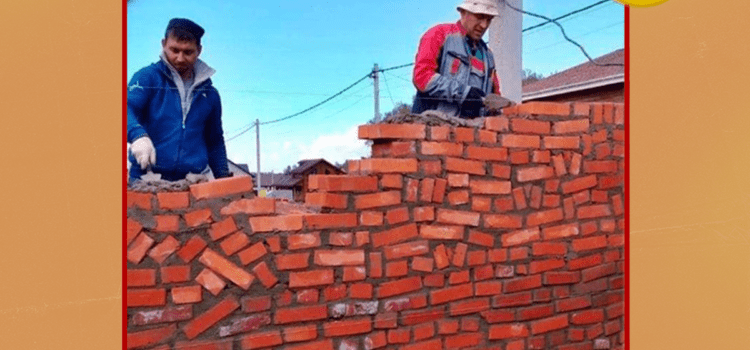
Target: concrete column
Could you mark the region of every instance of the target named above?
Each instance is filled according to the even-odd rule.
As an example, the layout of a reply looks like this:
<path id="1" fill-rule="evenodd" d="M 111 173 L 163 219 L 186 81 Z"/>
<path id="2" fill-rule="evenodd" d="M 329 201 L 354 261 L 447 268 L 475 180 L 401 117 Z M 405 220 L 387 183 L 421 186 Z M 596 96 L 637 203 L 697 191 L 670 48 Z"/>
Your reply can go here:
<path id="1" fill-rule="evenodd" d="M 488 44 L 494 55 L 497 73 L 501 83 L 502 95 L 507 98 L 517 103 L 521 103 L 522 92 L 521 87 L 523 66 L 522 65 L 522 14 L 505 5 L 505 1 L 515 8 L 523 9 L 523 0 L 497 0 L 500 15 L 493 20 L 489 29 L 489 40 Z"/>

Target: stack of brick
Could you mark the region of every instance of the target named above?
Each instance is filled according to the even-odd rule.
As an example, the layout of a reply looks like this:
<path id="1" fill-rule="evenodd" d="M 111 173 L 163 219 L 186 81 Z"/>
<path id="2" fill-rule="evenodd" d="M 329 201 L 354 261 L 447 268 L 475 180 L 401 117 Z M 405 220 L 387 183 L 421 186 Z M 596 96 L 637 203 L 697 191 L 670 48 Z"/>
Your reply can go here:
<path id="1" fill-rule="evenodd" d="M 624 221 L 623 217 L 624 113 L 623 104 L 554 103 L 528 103 L 506 109 L 503 116 L 487 118 L 482 128 L 401 124 L 361 125 L 360 138 L 373 141 L 372 158 L 350 161 L 348 175 L 311 175 L 305 204 L 322 208 L 322 213 L 278 214 L 275 200 L 252 196 L 250 178 L 232 178 L 191 186 L 189 193 L 128 193 L 127 250 L 127 343 L 132 349 L 316 349 L 498 349 L 621 349 L 623 345 Z"/>

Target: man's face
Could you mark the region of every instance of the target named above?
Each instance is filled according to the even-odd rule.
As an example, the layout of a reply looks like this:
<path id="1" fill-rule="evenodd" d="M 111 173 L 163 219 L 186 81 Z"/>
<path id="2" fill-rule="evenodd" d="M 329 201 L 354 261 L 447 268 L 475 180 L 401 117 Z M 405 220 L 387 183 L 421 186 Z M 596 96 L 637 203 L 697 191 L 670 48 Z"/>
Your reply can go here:
<path id="1" fill-rule="evenodd" d="M 487 30 L 493 18 L 493 16 L 485 14 L 476 14 L 462 9 L 460 22 L 467 31 L 467 35 L 474 40 L 480 40 L 484 34 Z"/>
<path id="2" fill-rule="evenodd" d="M 182 76 L 191 71 L 200 53 L 201 49 L 196 43 L 195 41 L 182 41 L 175 38 L 170 34 L 167 38 L 162 40 L 162 44 L 163 50 L 168 61 Z"/>

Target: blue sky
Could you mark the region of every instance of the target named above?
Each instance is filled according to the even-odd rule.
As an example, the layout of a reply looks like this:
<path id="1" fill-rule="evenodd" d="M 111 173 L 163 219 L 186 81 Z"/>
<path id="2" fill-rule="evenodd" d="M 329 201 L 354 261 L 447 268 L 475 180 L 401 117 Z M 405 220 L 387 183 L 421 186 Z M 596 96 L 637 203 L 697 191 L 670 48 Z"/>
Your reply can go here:
<path id="1" fill-rule="evenodd" d="M 232 161 L 249 164 L 251 171 L 257 168 L 255 130 L 239 134 L 258 118 L 262 123 L 294 114 L 322 101 L 368 74 L 376 62 L 383 69 L 413 62 L 419 38 L 433 24 L 457 21 L 459 0 L 389 1 L 215 1 L 174 0 L 158 1 L 135 0 L 127 8 L 128 30 L 127 74 L 129 79 L 135 71 L 157 60 L 167 22 L 174 17 L 190 18 L 206 29 L 200 58 L 218 71 L 212 79 L 222 98 L 224 132 L 227 139 L 227 152 Z M 279 172 L 301 159 L 322 157 L 334 163 L 369 156 L 369 150 L 356 136 L 356 128 L 373 117 L 373 80 L 368 78 L 340 96 L 311 111 L 285 121 L 260 126 L 261 170 Z M 560 21 L 569 37 L 581 43 L 593 58 L 624 47 L 624 7 L 612 1 Z M 523 67 L 545 75 L 582 63 L 586 59 L 574 45 L 567 43 L 556 26 L 549 25 L 523 33 Z M 400 102 L 410 103 L 415 91 L 410 81 L 411 67 L 386 72 L 380 75 L 380 109 L 383 114 Z M 524 10 L 553 18 L 597 2 L 597 0 L 525 0 Z M 523 28 L 539 23 L 540 19 L 524 15 Z"/>

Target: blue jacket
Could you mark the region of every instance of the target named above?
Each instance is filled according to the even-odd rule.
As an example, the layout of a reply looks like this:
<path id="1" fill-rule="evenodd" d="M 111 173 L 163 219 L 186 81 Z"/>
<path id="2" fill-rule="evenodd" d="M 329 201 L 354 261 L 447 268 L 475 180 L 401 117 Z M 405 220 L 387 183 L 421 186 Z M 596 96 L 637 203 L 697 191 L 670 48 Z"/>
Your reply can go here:
<path id="1" fill-rule="evenodd" d="M 156 164 L 151 167 L 154 173 L 171 174 L 180 179 L 190 172 L 198 174 L 204 171 L 208 164 L 216 178 L 229 176 L 221 119 L 221 102 L 218 92 L 212 85 L 210 76 L 215 71 L 199 60 L 195 63 L 195 81 L 190 105 L 182 106 L 180 94 L 185 92 L 182 86 L 179 90 L 173 78 L 173 70 L 162 60 L 140 70 L 134 74 L 128 86 L 127 103 L 127 141 L 131 143 L 142 136 L 150 137 L 156 150 Z M 139 177 L 140 168 L 131 153 L 131 177 Z"/>
<path id="2" fill-rule="evenodd" d="M 464 116 L 461 107 L 467 96 L 471 86 L 481 89 L 485 94 L 494 93 L 500 94 L 500 83 L 495 70 L 495 64 L 493 54 L 483 41 L 477 42 L 477 51 L 474 55 L 470 52 L 466 31 L 459 21 L 451 24 L 440 24 L 429 29 L 421 38 L 415 61 L 413 76 L 413 82 L 417 90 L 412 109 L 412 113 L 420 113 L 426 110 L 436 110 L 444 112 L 452 116 Z M 480 114 L 485 112 L 483 107 Z"/>

